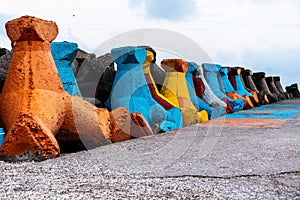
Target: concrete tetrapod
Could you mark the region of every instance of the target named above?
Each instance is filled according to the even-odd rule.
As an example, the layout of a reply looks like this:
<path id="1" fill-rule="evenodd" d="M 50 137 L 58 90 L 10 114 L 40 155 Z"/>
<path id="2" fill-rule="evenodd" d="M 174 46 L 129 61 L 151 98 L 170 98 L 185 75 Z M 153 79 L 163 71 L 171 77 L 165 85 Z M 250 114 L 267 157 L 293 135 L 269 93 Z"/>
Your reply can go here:
<path id="1" fill-rule="evenodd" d="M 145 48 L 141 48 L 130 46 L 125 47 L 115 48 L 111 50 L 111 56 L 117 65 L 117 72 L 114 81 L 113 87 L 109 98 L 106 103 L 106 106 L 111 109 L 122 107 L 126 107 L 132 113 L 137 112 L 141 113 L 150 125 L 153 130 L 157 133 L 161 130 L 166 131 L 174 130 L 182 127 L 181 122 L 181 118 L 175 115 L 169 115 L 164 108 L 153 99 L 143 72 L 143 66 L 142 66 L 146 59 L 147 54 L 147 50 Z"/>
<path id="2" fill-rule="evenodd" d="M 87 53 L 81 50 L 79 50 L 76 56 L 76 60 L 78 65 L 77 67 L 78 71 L 76 78 L 77 78 L 78 85 L 83 97 L 88 100 L 94 104 L 98 107 L 105 107 L 105 103 L 109 97 L 112 87 L 114 80 L 116 72 L 114 68 L 114 63 L 111 57 L 109 52 L 105 54 L 97 57 L 92 54 Z M 74 61 L 73 64 L 77 64 Z"/>
<path id="3" fill-rule="evenodd" d="M 246 94 L 247 95 L 251 97 L 252 95 L 245 87 L 243 81 L 241 77 L 241 73 L 243 69 L 242 67 L 231 67 L 229 68 L 228 69 L 228 77 L 233 87 L 237 92 L 239 94 L 242 96 Z"/>
<path id="4" fill-rule="evenodd" d="M 236 112 L 242 110 L 244 107 L 244 100 L 242 99 L 233 100 L 225 94 L 225 90 L 219 70 L 221 67 L 220 65 L 214 64 L 205 63 L 201 66 L 203 66 L 205 79 L 206 79 L 211 88 L 216 95 L 217 96 L 224 101 L 228 101 L 232 107 L 234 112 Z"/>
<path id="5" fill-rule="evenodd" d="M 191 100 L 194 105 L 198 110 L 198 111 L 205 110 L 207 111 L 209 118 L 210 119 L 214 119 L 222 116 L 226 114 L 225 110 L 223 107 L 219 106 L 217 106 L 214 108 L 210 106 L 206 103 L 199 97 L 196 94 L 196 90 L 193 79 L 193 75 L 196 73 L 197 69 L 197 64 L 193 62 L 188 62 L 189 65 L 188 70 L 186 73 L 186 80 L 188 88 L 189 94 L 190 94 Z"/>
<path id="6" fill-rule="evenodd" d="M 277 88 L 275 84 L 274 79 L 272 76 L 268 76 L 270 77 L 266 77 L 265 79 L 269 88 L 270 91 L 277 96 L 279 101 L 282 100 L 286 99 L 285 98 L 285 97 L 284 93 L 280 93 Z"/>
<path id="7" fill-rule="evenodd" d="M 78 46 L 76 43 L 64 42 L 51 42 L 51 50 L 58 72 L 63 84 L 64 88 L 70 95 L 75 96 L 75 95 L 79 96 L 83 96 L 80 89 L 73 70 L 72 67 L 73 63 L 78 51 Z M 101 76 L 97 72 L 91 72 L 94 76 L 98 75 L 100 78 L 99 82 L 92 82 L 93 83 L 88 82 L 89 79 L 93 81 L 98 80 L 99 78 L 92 78 L 91 76 L 87 76 L 85 82 L 87 84 L 85 88 L 81 87 L 84 91 L 83 95 L 86 95 L 86 90 L 91 91 L 89 92 L 94 94 L 89 96 L 84 96 L 83 98 L 98 107 L 102 107 L 101 97 L 105 96 L 104 92 L 100 95 L 97 87 L 96 94 L 95 93 L 96 86 L 100 88 L 107 88 L 110 82 L 103 83 L 104 73 L 108 73 L 106 70 L 112 69 L 108 67 Z M 79 56 L 83 54 L 80 50 Z M 76 68 L 79 69 L 78 65 Z M 86 60 L 82 62 L 87 62 Z M 106 90 L 110 90 L 109 88 Z"/>
<path id="8" fill-rule="evenodd" d="M 12 52 L 11 52 L 8 50 L 4 48 L 0 48 L 0 92 L 1 94 L 2 90 L 7 74 L 7 73 L 10 63 Z"/>
<path id="9" fill-rule="evenodd" d="M 259 104 L 263 105 L 265 104 L 269 104 L 269 101 L 267 95 L 262 91 L 260 92 L 257 88 L 254 82 L 253 83 L 252 74 L 253 74 L 251 70 L 249 69 L 244 69 L 246 70 L 242 70 L 242 75 L 243 81 L 245 84 L 245 86 L 254 92 L 255 92 L 258 98 Z M 254 93 L 251 92 L 253 95 L 254 97 Z"/>
<path id="10" fill-rule="evenodd" d="M 67 92 L 71 95 L 76 95 L 81 96 L 81 93 L 78 86 L 72 67 L 72 63 L 75 57 L 78 50 L 78 46 L 76 43 L 62 42 L 52 42 L 51 45 L 51 50 L 54 61 L 65 90 Z"/>
<path id="11" fill-rule="evenodd" d="M 85 62 L 89 62 L 97 57 L 96 56 L 96 55 L 92 53 L 89 53 L 79 48 L 78 49 L 75 59 L 73 61 L 72 66 L 74 74 L 76 77 L 78 79 L 85 78 L 80 76 L 86 76 L 86 73 L 90 70 L 85 69 L 81 69 L 87 67 L 86 64 L 90 64 Z M 82 70 L 82 72 L 78 72 L 81 70 Z"/>
<path id="12" fill-rule="evenodd" d="M 244 69 L 245 68 L 239 67 L 231 67 L 230 66 L 228 76 L 229 74 L 229 79 L 234 88 L 237 92 L 239 94 L 242 96 L 248 96 L 255 107 L 255 105 L 258 106 L 259 104 L 259 100 L 256 92 L 252 92 L 249 88 L 246 87 L 244 82 L 241 76 L 241 74 Z"/>
<path id="13" fill-rule="evenodd" d="M 201 122 L 205 122 L 208 121 L 208 113 L 204 110 L 198 111 L 196 107 L 193 104 L 191 100 L 187 84 L 185 79 L 186 73 L 188 69 L 188 63 L 181 59 L 165 59 L 160 62 L 162 66 L 166 72 L 166 78 L 162 87 L 161 92 L 163 95 L 176 105 L 181 108 L 182 112 L 183 122 L 183 126 L 187 126 Z"/>
<path id="14" fill-rule="evenodd" d="M 203 67 L 197 64 L 197 72 L 196 70 L 195 75 L 193 78 L 194 83 L 196 86 L 196 83 L 200 83 L 200 86 L 199 88 L 196 87 L 195 89 L 199 90 L 200 87 L 202 87 L 203 87 L 202 89 L 203 91 L 196 92 L 197 96 L 204 100 L 209 106 L 213 107 L 222 106 L 225 110 L 227 107 L 227 106 L 225 102 L 215 95 L 209 85 L 205 79 L 203 72 Z"/>
<path id="15" fill-rule="evenodd" d="M 7 34 L 14 45 L 13 55 L 9 69 L 0 99 L 0 116 L 7 133 L 3 143 L 0 149 L 0 155 L 3 160 L 20 160 L 24 159 L 29 160 L 33 159 L 40 160 L 58 156 L 61 152 L 56 138 L 71 140 L 81 139 L 87 149 L 102 145 L 111 143 L 110 139 L 114 137 L 118 124 L 113 122 L 117 120 L 105 109 L 98 109 L 94 106 L 81 98 L 77 96 L 73 97 L 65 92 L 50 51 L 50 42 L 55 39 L 58 33 L 58 29 L 55 22 L 44 20 L 30 16 L 24 16 L 20 18 L 12 20 L 6 23 Z M 118 134 L 126 135 L 127 133 L 118 131 Z M 119 109 L 126 110 L 124 107 Z"/>
<path id="16" fill-rule="evenodd" d="M 230 70 L 230 68 L 228 67 L 223 67 L 219 69 L 219 71 L 221 75 L 225 90 L 227 96 L 234 100 L 240 99 L 244 99 L 245 103 L 244 105 L 244 109 L 247 109 L 255 107 L 251 101 L 250 97 L 246 94 L 242 92 L 242 94 L 240 90 L 239 91 L 240 93 L 234 89 L 231 83 L 228 78 L 228 73 Z"/>
<path id="17" fill-rule="evenodd" d="M 294 97 L 300 97 L 300 92 L 299 91 L 298 84 L 297 83 L 293 83 L 292 85 L 291 83 L 291 87 L 293 94 Z"/>
<path id="18" fill-rule="evenodd" d="M 296 83 L 292 84 L 290 86 L 286 86 L 286 91 L 292 95 L 290 96 L 296 97 L 300 97 L 300 93 L 298 88 L 298 84 Z"/>
<path id="19" fill-rule="evenodd" d="M 145 47 L 147 51 L 147 56 L 145 61 L 143 65 L 143 70 L 149 89 L 153 99 L 158 103 L 166 110 L 169 119 L 173 117 L 177 119 L 176 124 L 177 127 L 182 127 L 182 117 L 180 108 L 179 108 L 160 93 L 157 87 L 157 84 L 155 83 L 151 73 L 151 66 L 154 62 L 155 64 L 155 55 L 153 52 L 152 48 L 150 49 L 147 47 Z"/>
<path id="20" fill-rule="evenodd" d="M 237 73 L 240 80 L 237 80 L 241 82 L 242 86 L 242 88 L 244 88 L 247 92 L 251 94 L 250 96 L 249 96 L 254 106 L 260 106 L 259 95 L 258 97 L 258 92 L 249 88 L 245 82 L 244 77 L 244 72 L 246 69 L 242 67 L 236 67 L 234 68 L 236 72 Z M 230 68 L 231 70 L 233 69 L 231 68 Z"/>
<path id="21" fill-rule="evenodd" d="M 277 89 L 280 93 L 284 94 L 286 99 L 289 99 L 290 97 L 289 93 L 284 91 L 282 85 L 280 81 L 280 76 L 277 76 L 273 77 L 275 85 Z"/>
<path id="22" fill-rule="evenodd" d="M 165 71 L 160 67 L 156 64 L 156 52 L 152 47 L 143 45 L 144 46 L 137 46 L 141 48 L 146 48 L 146 50 L 152 52 L 153 56 L 153 59 L 150 64 L 150 73 L 152 77 L 154 82 L 156 85 L 157 90 L 160 91 L 164 81 L 165 77 Z"/>
<path id="23" fill-rule="evenodd" d="M 273 103 L 278 101 L 278 96 L 270 91 L 265 79 L 266 75 L 264 72 L 257 72 L 252 74 L 253 82 L 254 82 L 256 86 L 259 91 L 266 94 L 270 103 Z"/>

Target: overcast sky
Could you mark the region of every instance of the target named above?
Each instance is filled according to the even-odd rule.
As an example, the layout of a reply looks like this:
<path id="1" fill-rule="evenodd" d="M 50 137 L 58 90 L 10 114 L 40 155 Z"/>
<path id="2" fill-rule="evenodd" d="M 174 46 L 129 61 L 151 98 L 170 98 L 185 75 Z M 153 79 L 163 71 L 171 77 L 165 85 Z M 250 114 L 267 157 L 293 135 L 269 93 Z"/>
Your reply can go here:
<path id="1" fill-rule="evenodd" d="M 300 54 L 300 0 L 174 0 L 86 0 L 82 1 L 66 0 L 10 0 L 1 2 L 0 11 L 0 47 L 10 48 L 10 42 L 6 35 L 4 25 L 6 21 L 25 15 L 31 15 L 56 22 L 60 31 L 56 41 L 65 41 L 76 42 L 81 49 L 91 52 L 101 44 L 112 37 L 124 32 L 144 28 L 159 28 L 172 30 L 184 35 L 193 40 L 205 50 L 213 62 L 231 66 L 238 65 L 257 71 L 264 71 L 269 75 L 281 75 L 283 85 L 299 82 Z"/>

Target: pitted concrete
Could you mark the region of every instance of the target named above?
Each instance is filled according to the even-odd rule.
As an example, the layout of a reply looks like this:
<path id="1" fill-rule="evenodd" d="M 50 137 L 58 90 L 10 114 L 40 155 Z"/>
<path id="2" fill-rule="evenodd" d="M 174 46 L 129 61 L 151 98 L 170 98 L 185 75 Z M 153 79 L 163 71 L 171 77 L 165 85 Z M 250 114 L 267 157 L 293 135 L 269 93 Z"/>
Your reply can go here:
<path id="1" fill-rule="evenodd" d="M 290 110 L 292 117 L 284 119 L 280 118 L 271 120 L 279 120 L 281 124 L 277 127 L 269 127 L 264 126 L 255 128 L 232 126 L 221 126 L 223 121 L 219 119 L 215 122 L 211 121 L 211 125 L 206 127 L 198 126 L 192 126 L 176 131 L 150 137 L 142 138 L 108 146 L 89 151 L 91 158 L 106 165 L 110 170 L 115 170 L 121 173 L 132 174 L 138 174 L 152 177 L 195 176 L 218 177 L 250 176 L 252 175 L 259 176 L 290 172 L 300 172 L 300 137 L 299 133 L 300 123 L 300 114 L 294 115 L 295 111 L 300 111 L 299 107 L 300 99 L 292 99 L 279 103 L 287 106 L 276 106 L 285 109 L 291 109 L 295 105 L 294 110 Z M 256 121 L 259 122 L 264 118 L 262 113 Z M 242 112 L 254 112 L 250 110 Z"/>
<path id="2" fill-rule="evenodd" d="M 208 127 L 192 126 L 180 130 L 158 135 L 136 139 L 101 147 L 93 150 L 63 155 L 61 157 L 40 162 L 22 163 L 8 163 L 0 162 L 0 199 L 33 198 L 43 199 L 47 198 L 56 199 L 117 199 L 121 198 L 132 199 L 208 199 L 299 199 L 300 191 L 300 140 L 299 129 L 300 115 L 298 114 L 290 118 L 286 118 L 284 123 L 275 128 L 258 127 L 250 128 L 228 126 L 224 127 L 220 126 L 220 121 L 215 121 L 213 125 Z M 281 108 L 290 108 L 300 103 L 300 99 L 293 99 L 280 102 L 280 104 L 287 104 Z M 253 112 L 251 108 L 248 112 Z"/>

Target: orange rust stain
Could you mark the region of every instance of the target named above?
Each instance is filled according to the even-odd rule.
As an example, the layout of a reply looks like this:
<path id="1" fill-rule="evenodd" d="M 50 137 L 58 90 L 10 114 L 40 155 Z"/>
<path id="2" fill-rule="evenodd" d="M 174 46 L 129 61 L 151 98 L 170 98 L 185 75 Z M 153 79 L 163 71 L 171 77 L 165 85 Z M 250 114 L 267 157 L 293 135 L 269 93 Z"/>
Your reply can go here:
<path id="1" fill-rule="evenodd" d="M 286 122 L 286 120 L 282 120 L 266 119 L 255 119 L 251 118 L 247 119 L 241 118 L 218 118 L 205 123 L 196 124 L 195 126 L 202 126 L 207 127 L 212 126 L 216 126 L 221 127 L 219 126 L 230 127 L 237 127 L 256 128 L 277 128 L 281 126 L 282 124 Z"/>
<path id="2" fill-rule="evenodd" d="M 181 59 L 166 59 L 162 60 L 161 64 L 165 71 L 168 72 L 174 72 L 174 71 L 178 72 L 182 72 L 186 73 L 188 70 L 188 63 L 185 61 Z"/>
<path id="3" fill-rule="evenodd" d="M 131 138 L 137 138 L 151 135 L 155 135 L 154 134 L 151 128 L 143 116 L 139 113 L 136 112 L 131 114 L 131 134 L 132 132 Z"/>
<path id="4" fill-rule="evenodd" d="M 98 108 L 78 96 L 71 96 L 65 92 L 53 60 L 50 49 L 50 42 L 55 39 L 58 32 L 58 28 L 55 22 L 44 20 L 30 16 L 25 16 L 10 21 L 6 23 L 7 33 L 13 44 L 13 55 L 2 93 L 0 95 L 0 116 L 7 133 L 4 142 L 0 149 L 0 156 L 8 158 L 18 156 L 28 152 L 44 158 L 55 157 L 60 154 L 60 149 L 57 140 L 67 141 L 82 140 L 84 144 L 92 148 L 98 146 L 114 142 L 122 141 L 130 139 L 131 117 L 129 111 L 125 108 L 119 108 L 111 112 L 106 109 Z M 150 127 L 140 116 L 138 125 L 145 127 Z"/>

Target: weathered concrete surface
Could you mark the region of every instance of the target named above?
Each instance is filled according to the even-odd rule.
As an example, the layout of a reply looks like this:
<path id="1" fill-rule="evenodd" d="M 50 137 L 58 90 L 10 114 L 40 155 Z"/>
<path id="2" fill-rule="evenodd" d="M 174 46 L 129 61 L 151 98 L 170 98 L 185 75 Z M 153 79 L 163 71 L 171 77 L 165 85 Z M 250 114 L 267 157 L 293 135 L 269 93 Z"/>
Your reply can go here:
<path id="1" fill-rule="evenodd" d="M 279 126 L 274 128 L 259 127 L 251 128 L 227 125 L 221 128 L 217 122 L 215 126 L 205 127 L 196 126 L 188 127 L 179 131 L 147 137 L 101 147 L 90 151 L 86 151 L 65 155 L 58 158 L 37 163 L 8 163 L 0 162 L 0 199 L 27 198 L 42 198 L 104 199 L 123 198 L 142 199 L 156 198 L 199 199 L 299 199 L 300 191 L 300 137 L 299 133 L 300 123 L 300 99 L 290 99 L 271 105 L 261 106 L 261 113 L 251 114 L 250 119 L 256 119 L 258 123 L 261 119 L 270 120 L 269 116 L 281 107 L 281 111 L 286 111 L 284 115 L 272 115 L 272 120 L 286 121 Z M 243 111 L 243 116 L 254 110 Z"/>
<path id="2" fill-rule="evenodd" d="M 84 66 L 88 65 L 91 60 L 96 58 L 96 56 L 97 55 L 88 53 L 81 49 L 78 49 L 75 59 L 73 60 L 72 67 L 74 74 L 77 78 L 80 78 L 82 74 L 83 75 L 85 75 L 90 70 L 84 68 L 83 66 Z M 81 70 L 81 75 L 79 75 L 78 74 L 79 70 Z M 81 68 L 82 66 L 83 68 Z"/>
<path id="3" fill-rule="evenodd" d="M 124 46 L 126 47 L 115 48 L 111 50 L 111 55 L 114 61 L 118 66 L 115 78 L 114 80 L 112 92 L 110 94 L 110 98 L 106 102 L 106 106 L 110 109 L 114 109 L 120 107 L 127 107 L 130 113 L 137 112 L 141 113 L 147 121 L 153 130 L 164 131 L 174 130 L 182 127 L 181 122 L 181 117 L 176 116 L 171 114 L 172 110 L 166 111 L 158 102 L 154 100 L 152 96 L 145 77 L 143 70 L 143 65 L 146 59 L 147 55 L 147 50 L 143 48 L 139 48 L 131 46 Z"/>
<path id="4" fill-rule="evenodd" d="M 92 153 L 102 155 L 107 147 L 113 155 L 106 155 L 110 157 L 115 157 L 119 164 L 113 164 L 114 169 L 120 164 L 119 170 L 122 171 L 121 165 L 127 165 L 126 172 L 130 169 L 134 172 L 143 172 L 148 171 L 154 176 L 181 176 L 183 175 L 224 177 L 247 175 L 262 175 L 294 171 L 300 171 L 300 156 L 299 152 L 300 144 L 299 125 L 300 117 L 300 100 L 292 100 L 288 102 L 294 102 L 293 106 L 280 106 L 284 111 L 288 110 L 290 114 L 274 116 L 271 120 L 276 121 L 278 119 L 281 125 L 275 128 L 257 127 L 252 128 L 242 126 L 240 127 L 223 124 L 219 121 L 210 121 L 210 126 L 203 127 L 204 123 L 182 129 L 176 132 L 164 134 L 157 136 L 135 141 L 125 144 L 112 147 L 110 146 L 96 150 Z M 259 122 L 262 119 L 268 120 L 268 112 L 259 114 L 255 121 Z M 228 115 L 222 120 L 233 119 L 237 119 Z M 99 156 L 102 160 L 106 160 L 104 156 Z M 252 111 L 243 111 L 245 114 Z M 250 121 L 255 118 L 250 116 Z M 266 110 L 270 110 L 267 106 Z M 284 119 L 285 123 L 281 123 Z M 143 154 L 147 151 L 147 155 Z"/>
<path id="5" fill-rule="evenodd" d="M 181 59 L 165 59 L 160 62 L 162 67 L 166 72 L 166 77 L 163 86 L 161 90 L 161 94 L 163 95 L 173 103 L 181 109 L 183 121 L 183 127 L 189 126 L 200 122 L 204 122 L 208 121 L 208 113 L 204 110 L 198 111 L 191 100 L 189 92 L 187 83 L 185 79 L 189 64 L 185 61 Z"/>
<path id="6" fill-rule="evenodd" d="M 64 116 L 64 96 L 62 85 L 57 73 L 50 51 L 50 42 L 55 39 L 58 32 L 58 28 L 54 22 L 40 19 L 28 16 L 23 17 L 9 21 L 5 26 L 8 36 L 14 45 L 14 51 L 9 69 L 1 95 L 0 101 L 0 113 L 4 126 L 8 132 L 0 151 L 2 156 L 9 157 L 17 156 L 29 151 L 34 154 L 40 154 L 44 157 L 55 157 L 59 152 L 59 147 L 54 137 L 62 123 Z"/>
<path id="7" fill-rule="evenodd" d="M 78 63 L 77 68 L 76 78 L 78 82 L 79 87 L 84 97 L 90 97 L 98 99 L 102 104 L 109 98 L 110 92 L 112 88 L 116 72 L 114 67 L 114 63 L 109 53 L 98 57 L 94 57 L 94 54 L 84 53 L 81 49 L 76 56 L 76 62 L 73 62 L 73 64 L 77 62 Z M 104 105 L 101 106 L 104 107 Z"/>
<path id="8" fill-rule="evenodd" d="M 60 149 L 58 141 L 81 141 L 87 149 L 102 145 L 111 143 L 110 139 L 114 138 L 113 142 L 117 142 L 125 134 L 115 122 L 122 121 L 123 115 L 116 115 L 113 120 L 111 115 L 107 109 L 99 109 L 78 96 L 70 96 L 64 89 L 53 60 L 50 49 L 50 42 L 55 39 L 58 32 L 58 28 L 54 22 L 40 19 L 32 16 L 24 16 L 20 18 L 12 20 L 6 23 L 6 27 L 7 33 L 14 47 L 12 59 L 2 92 L 0 95 L 0 118 L 4 128 L 8 131 L 0 150 L 0 155 L 1 159 L 10 161 L 31 160 L 41 160 L 58 156 L 60 153 Z M 71 69 L 71 62 L 75 55 L 76 48 L 68 52 L 59 52 L 63 54 L 54 56 L 56 59 L 70 59 L 65 67 Z M 128 125 L 130 128 L 131 120 L 131 116 L 127 110 Z M 126 133 L 126 138 L 131 138 Z M 76 82 L 74 76 L 72 81 Z"/>
<path id="9" fill-rule="evenodd" d="M 12 54 L 10 51 L 4 48 L 0 48 L 0 92 L 2 92 L 2 90 L 7 74 L 10 63 L 11 58 Z"/>
<path id="10" fill-rule="evenodd" d="M 74 95 L 82 96 L 72 69 L 72 63 L 75 57 L 78 50 L 78 46 L 76 43 L 72 43 L 64 41 L 65 42 L 52 42 L 51 45 L 51 52 L 57 69 L 61 80 L 63 84 L 65 91 L 71 95 L 76 96 Z"/>

